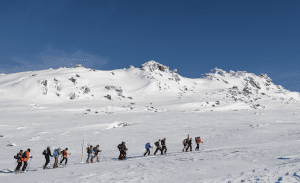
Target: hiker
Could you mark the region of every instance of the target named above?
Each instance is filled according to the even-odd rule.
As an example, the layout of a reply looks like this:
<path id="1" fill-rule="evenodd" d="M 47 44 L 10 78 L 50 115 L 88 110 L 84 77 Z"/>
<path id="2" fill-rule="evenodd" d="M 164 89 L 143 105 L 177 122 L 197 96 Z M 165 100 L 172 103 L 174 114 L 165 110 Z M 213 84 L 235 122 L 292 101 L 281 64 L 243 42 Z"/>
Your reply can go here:
<path id="1" fill-rule="evenodd" d="M 159 150 L 160 150 L 162 154 L 162 149 L 159 143 L 160 142 L 160 138 L 158 141 L 154 143 L 156 147 L 156 149 L 154 153 L 155 156 L 157 152 Z"/>
<path id="2" fill-rule="evenodd" d="M 161 155 L 166 154 L 167 150 L 166 143 L 166 139 L 165 137 L 162 141 L 161 139 L 162 150 L 161 151 Z M 165 152 L 162 151 L 166 150 L 165 151 Z"/>
<path id="3" fill-rule="evenodd" d="M 128 149 L 126 147 L 125 142 L 121 141 L 123 142 L 117 146 L 120 152 L 119 160 L 125 160 L 126 158 L 126 152 Z"/>
<path id="4" fill-rule="evenodd" d="M 22 158 L 24 163 L 22 169 L 23 172 L 26 171 L 26 170 L 28 163 L 29 158 L 32 158 L 32 156 L 29 156 L 29 154 L 31 150 L 28 148 L 23 154 Z"/>
<path id="5" fill-rule="evenodd" d="M 48 145 L 47 149 L 44 150 L 42 154 L 44 155 L 46 160 L 45 165 L 43 165 L 43 169 L 47 168 L 48 163 L 50 162 L 50 156 L 53 157 L 53 154 L 52 156 L 50 148 Z"/>
<path id="6" fill-rule="evenodd" d="M 186 149 L 186 153 L 190 147 L 190 151 L 192 151 L 192 138 L 191 138 L 187 140 L 187 144 L 188 144 Z"/>
<path id="7" fill-rule="evenodd" d="M 197 146 L 195 150 L 199 151 L 199 144 L 204 142 L 202 141 L 201 140 L 200 135 L 199 137 L 195 137 L 195 141 L 197 145 Z"/>
<path id="8" fill-rule="evenodd" d="M 55 149 L 53 155 L 55 159 L 55 161 L 53 165 L 53 169 L 54 168 L 58 167 L 57 162 L 58 164 L 58 159 L 61 152 L 60 151 L 60 147 L 57 149 Z"/>
<path id="9" fill-rule="evenodd" d="M 188 139 L 184 139 L 183 142 L 182 142 L 184 146 L 182 152 L 184 152 L 187 147 L 188 143 L 187 142 Z"/>
<path id="10" fill-rule="evenodd" d="M 97 145 L 97 146 L 93 148 L 94 155 L 91 160 L 93 163 L 93 158 L 97 157 L 97 162 L 101 162 L 99 160 L 99 155 L 97 154 L 103 150 L 99 150 L 99 145 Z"/>
<path id="11" fill-rule="evenodd" d="M 91 144 L 90 147 L 87 147 L 87 151 L 88 155 L 86 162 L 87 163 L 89 163 L 90 156 L 91 158 L 91 162 L 93 162 L 91 155 L 92 157 L 92 151 L 93 147 Z"/>
<path id="12" fill-rule="evenodd" d="M 150 148 L 152 148 L 152 147 L 149 142 L 147 143 L 146 143 L 145 147 L 146 149 L 146 153 L 145 151 L 144 156 L 148 153 L 148 157 L 150 154 Z"/>
<path id="13" fill-rule="evenodd" d="M 63 158 L 60 162 L 61 165 L 62 163 L 65 159 L 65 165 L 67 165 L 67 160 L 68 162 L 67 155 L 68 155 L 72 154 L 67 152 L 68 148 L 64 148 L 66 149 L 62 151 L 62 154 Z"/>
<path id="14" fill-rule="evenodd" d="M 16 172 L 19 171 L 22 165 L 22 162 L 23 150 L 19 150 L 21 151 L 13 158 L 17 159 L 18 164 L 14 171 Z"/>

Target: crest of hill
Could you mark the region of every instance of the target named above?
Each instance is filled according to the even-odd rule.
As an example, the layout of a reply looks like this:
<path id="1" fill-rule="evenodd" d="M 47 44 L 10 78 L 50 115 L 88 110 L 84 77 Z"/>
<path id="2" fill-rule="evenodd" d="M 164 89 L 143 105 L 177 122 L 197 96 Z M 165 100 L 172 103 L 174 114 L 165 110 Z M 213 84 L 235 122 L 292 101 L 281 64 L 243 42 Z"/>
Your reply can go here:
<path id="1" fill-rule="evenodd" d="M 244 95 L 254 94 L 271 95 L 290 97 L 297 100 L 300 100 L 300 97 L 298 92 L 292 92 L 283 88 L 281 85 L 275 85 L 270 77 L 267 76 L 267 74 L 262 74 L 258 76 L 253 73 L 248 73 L 245 71 L 239 71 L 235 72 L 231 70 L 227 72 L 221 69 L 216 68 L 205 74 L 204 79 L 212 80 L 213 81 L 222 82 L 230 86 L 231 91 L 234 90 L 243 94 Z"/>
<path id="2" fill-rule="evenodd" d="M 73 100 L 131 100 L 138 98 L 152 97 L 166 94 L 166 96 L 172 94 L 181 96 L 185 93 L 210 93 L 219 90 L 225 91 L 234 98 L 245 97 L 257 97 L 257 95 L 275 96 L 280 97 L 282 96 L 300 100 L 299 93 L 286 90 L 281 85 L 275 85 L 269 77 L 265 74 L 257 75 L 243 71 L 234 72 L 234 71 L 227 72 L 217 68 L 206 74 L 204 78 L 195 79 L 191 79 L 183 77 L 178 74 L 176 69 L 172 71 L 166 66 L 152 60 L 143 64 L 141 68 L 135 68 L 132 66 L 127 69 L 120 69 L 108 71 L 104 71 L 86 68 L 82 67 L 79 63 L 76 67 L 42 70 L 0 75 L 0 100 L 23 100 L 45 102 L 63 102 Z"/>

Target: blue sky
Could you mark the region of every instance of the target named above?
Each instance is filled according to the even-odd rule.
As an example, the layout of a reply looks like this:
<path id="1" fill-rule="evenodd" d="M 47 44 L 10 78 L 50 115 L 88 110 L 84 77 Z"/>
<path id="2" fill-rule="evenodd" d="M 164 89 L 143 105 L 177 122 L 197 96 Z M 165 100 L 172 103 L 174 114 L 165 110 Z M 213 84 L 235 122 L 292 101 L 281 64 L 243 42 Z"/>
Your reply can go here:
<path id="1" fill-rule="evenodd" d="M 217 67 L 227 71 L 245 71 L 257 74 L 265 73 L 272 78 L 274 83 L 280 85 L 292 91 L 300 91 L 300 0 L 201 0 L 189 1 L 165 0 L 153 1 L 130 0 L 126 1 L 118 0 L 27 0 L 2 0 L 0 8 L 0 72 L 9 73 L 63 67 L 68 67 L 80 63 L 85 67 L 103 70 L 127 68 L 131 65 L 138 67 L 148 61 L 153 60 L 177 70 L 180 75 L 190 78 L 199 78 L 203 74 Z"/>

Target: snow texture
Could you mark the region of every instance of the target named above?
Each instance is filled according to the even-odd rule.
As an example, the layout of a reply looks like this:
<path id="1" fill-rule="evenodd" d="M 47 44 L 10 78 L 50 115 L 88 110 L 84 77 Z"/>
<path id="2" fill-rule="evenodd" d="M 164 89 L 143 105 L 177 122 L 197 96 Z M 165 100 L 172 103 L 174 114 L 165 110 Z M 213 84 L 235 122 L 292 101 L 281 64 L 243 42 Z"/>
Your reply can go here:
<path id="1" fill-rule="evenodd" d="M 0 173 L 0 182 L 150 182 L 156 181 L 169 182 L 203 182 L 208 183 L 217 182 L 300 182 L 299 147 L 300 128 L 299 126 L 300 96 L 298 92 L 291 92 L 276 84 L 265 74 L 257 75 L 243 71 L 225 71 L 216 68 L 208 73 L 202 78 L 192 79 L 180 76 L 176 70 L 170 71 L 168 67 L 154 61 L 149 61 L 140 68 L 133 67 L 110 71 L 93 70 L 79 65 L 73 68 L 62 68 L 0 75 L 0 112 L 1 116 L 0 131 L 0 170 L 14 169 L 16 165 L 13 156 L 21 150 L 31 149 L 32 158 L 28 169 L 38 169 L 22 174 Z M 42 152 L 49 145 L 52 152 L 56 147 L 69 148 L 69 158 L 67 167 L 42 170 L 45 160 Z M 86 144 L 101 145 L 100 163 L 87 164 L 81 163 L 83 138 Z M 145 151 L 145 143 L 150 142 L 153 147 L 155 141 L 165 138 L 168 150 L 166 156 L 153 156 L 154 148 L 150 150 L 152 155 L 148 157 L 140 157 Z M 200 147 L 201 151 L 182 152 L 182 142 L 188 135 L 192 138 L 200 136 L 203 142 Z M 124 161 L 116 161 L 111 159 L 120 156 L 117 147 L 122 141 L 126 142 L 128 157 L 135 157 Z M 83 163 L 87 157 L 85 145 Z M 193 151 L 196 146 L 193 140 Z M 53 158 L 49 164 L 53 166 Z"/>

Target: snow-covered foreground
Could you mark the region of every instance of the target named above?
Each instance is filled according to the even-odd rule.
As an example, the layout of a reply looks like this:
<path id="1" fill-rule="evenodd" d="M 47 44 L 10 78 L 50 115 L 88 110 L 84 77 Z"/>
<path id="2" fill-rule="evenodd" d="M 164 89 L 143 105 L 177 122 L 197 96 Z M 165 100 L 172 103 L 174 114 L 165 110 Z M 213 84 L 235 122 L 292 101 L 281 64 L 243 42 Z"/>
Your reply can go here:
<path id="1" fill-rule="evenodd" d="M 38 171 L 19 174 L 0 174 L 0 182 L 152 182 L 157 181 L 172 182 L 300 182 L 300 169 L 299 140 L 300 132 L 299 119 L 300 109 L 298 93 L 286 91 L 270 82 L 265 82 L 268 78 L 239 73 L 234 76 L 225 76 L 217 72 L 203 79 L 186 79 L 173 72 L 165 72 L 161 69 L 148 71 L 144 65 L 144 70 L 132 68 L 126 70 L 104 71 L 92 71 L 82 68 L 50 70 L 4 75 L 0 75 L 0 136 L 0 169 L 15 168 L 16 164 L 13 157 L 21 149 L 30 148 L 33 157 L 29 169 L 37 167 Z M 111 160 L 120 154 L 116 146 L 124 140 L 126 143 L 128 156 L 139 156 L 145 152 L 145 143 L 150 142 L 152 146 L 156 140 L 167 138 L 168 155 L 164 156 L 154 156 L 117 161 Z M 59 147 L 64 148 L 68 147 L 70 154 L 67 167 L 47 170 L 41 169 L 45 161 L 42 151 L 49 145 L 52 149 Z M 100 145 L 101 150 L 100 163 L 88 164 L 81 164 L 82 142 L 85 138 L 85 144 Z M 203 142 L 202 151 L 182 153 L 182 141 L 189 134 L 193 139 L 200 135 Z M 77 78 L 75 82 L 68 79 L 72 77 Z M 128 126 L 117 125 L 127 122 Z M 84 148 L 84 162 L 87 156 Z M 59 82 L 59 90 L 55 79 Z M 13 143 L 16 146 L 6 146 Z M 111 95 L 111 100 L 106 96 Z M 154 149 L 150 149 L 153 155 Z"/>

